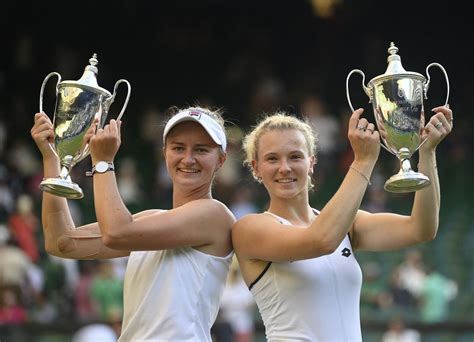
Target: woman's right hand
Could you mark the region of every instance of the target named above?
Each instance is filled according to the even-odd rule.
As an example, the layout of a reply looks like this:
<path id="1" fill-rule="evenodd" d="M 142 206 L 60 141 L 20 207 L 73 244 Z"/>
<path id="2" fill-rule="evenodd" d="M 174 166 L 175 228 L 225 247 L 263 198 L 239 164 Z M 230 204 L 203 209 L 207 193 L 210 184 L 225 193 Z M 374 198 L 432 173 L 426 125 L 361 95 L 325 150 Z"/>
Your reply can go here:
<path id="1" fill-rule="evenodd" d="M 34 124 L 30 132 L 32 137 L 41 153 L 43 157 L 43 160 L 52 158 L 57 160 L 58 158 L 57 154 L 54 149 L 54 130 L 53 125 L 50 119 L 44 112 L 40 112 L 35 114 L 34 120 Z"/>
<path id="2" fill-rule="evenodd" d="M 380 137 L 379 132 L 375 130 L 375 125 L 364 118 L 360 118 L 364 110 L 361 108 L 354 111 L 351 116 L 349 121 L 348 136 L 354 155 L 354 161 L 362 163 L 367 163 L 371 166 L 374 166 L 378 158 L 380 150 Z"/>

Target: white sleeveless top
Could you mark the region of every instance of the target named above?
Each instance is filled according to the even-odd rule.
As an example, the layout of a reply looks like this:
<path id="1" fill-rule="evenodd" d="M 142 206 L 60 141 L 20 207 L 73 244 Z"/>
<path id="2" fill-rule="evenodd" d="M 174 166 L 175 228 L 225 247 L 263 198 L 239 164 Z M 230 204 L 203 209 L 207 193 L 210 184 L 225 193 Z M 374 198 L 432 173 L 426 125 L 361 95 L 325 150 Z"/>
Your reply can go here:
<path id="1" fill-rule="evenodd" d="M 267 341 L 287 341 L 291 340 L 328 342 L 335 341 L 362 341 L 359 312 L 359 301 L 362 282 L 362 272 L 354 256 L 348 234 L 334 253 L 316 258 L 291 262 L 271 262 L 251 286 L 251 291 L 256 301 L 265 326 Z M 268 212 L 275 217 L 283 224 L 292 225 L 289 221 Z"/>
<path id="2" fill-rule="evenodd" d="M 220 301 L 232 259 L 233 251 L 227 257 L 218 257 L 203 253 L 191 247 L 175 248 L 175 249 L 152 251 L 137 251 L 130 254 L 128 262 L 124 285 L 124 316 L 122 326 L 122 331 L 119 341 L 123 342 L 138 341 L 211 341 L 210 330 L 217 316 Z"/>

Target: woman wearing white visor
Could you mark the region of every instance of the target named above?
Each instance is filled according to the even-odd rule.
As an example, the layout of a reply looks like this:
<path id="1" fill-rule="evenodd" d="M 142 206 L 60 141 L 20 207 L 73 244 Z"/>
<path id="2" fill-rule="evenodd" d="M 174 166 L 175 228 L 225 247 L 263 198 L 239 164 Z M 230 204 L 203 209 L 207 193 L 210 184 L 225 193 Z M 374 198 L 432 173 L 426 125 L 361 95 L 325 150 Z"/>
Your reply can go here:
<path id="1" fill-rule="evenodd" d="M 212 198 L 211 188 L 216 171 L 222 166 L 226 158 L 226 139 L 223 119 L 218 113 L 197 107 L 191 107 L 177 112 L 166 124 L 163 136 L 164 147 L 163 152 L 169 174 L 173 183 L 173 208 L 169 210 L 160 209 L 143 211 L 134 215 L 130 214 L 120 196 L 112 166 L 105 172 L 93 171 L 95 209 L 98 222 L 75 228 L 65 199 L 44 193 L 42 213 L 43 227 L 47 252 L 64 258 L 95 259 L 129 256 L 124 285 L 124 313 L 122 331 L 119 341 L 148 340 L 159 341 L 211 341 L 210 329 L 216 318 L 220 301 L 233 253 L 231 238 L 231 228 L 235 220 L 229 209 L 222 203 Z M 112 165 L 120 144 L 120 122 L 113 120 L 103 128 L 88 136 L 92 162 L 94 166 L 104 162 Z M 43 113 L 37 113 L 31 133 L 43 156 L 45 177 L 56 176 L 59 172 L 59 163 L 56 155 L 50 150 L 49 143 L 53 137 L 53 127 L 48 117 Z"/>

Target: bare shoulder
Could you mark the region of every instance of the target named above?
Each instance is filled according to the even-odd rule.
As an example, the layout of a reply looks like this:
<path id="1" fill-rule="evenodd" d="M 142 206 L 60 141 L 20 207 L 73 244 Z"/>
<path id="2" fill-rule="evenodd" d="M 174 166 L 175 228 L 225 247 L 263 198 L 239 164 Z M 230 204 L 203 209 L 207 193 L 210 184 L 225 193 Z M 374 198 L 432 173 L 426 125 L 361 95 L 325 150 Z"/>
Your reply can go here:
<path id="1" fill-rule="evenodd" d="M 190 208 L 196 211 L 197 214 L 206 216 L 210 218 L 214 221 L 217 220 L 221 220 L 223 222 L 232 226 L 236 221 L 235 217 L 228 207 L 223 203 L 215 199 L 200 199 L 188 203 Z"/>
<path id="2" fill-rule="evenodd" d="M 242 217 L 234 223 L 234 228 L 241 230 L 245 230 L 251 228 L 266 227 L 276 225 L 282 225 L 275 218 L 268 214 L 264 213 L 258 213 L 254 214 L 248 214 Z"/>
<path id="3" fill-rule="evenodd" d="M 355 224 L 359 219 L 364 219 L 372 215 L 370 212 L 363 210 L 359 209 L 356 214 L 354 221 Z"/>
<path id="4" fill-rule="evenodd" d="M 195 247 L 203 252 L 223 257 L 229 254 L 233 249 L 231 237 L 231 229 L 236 220 L 235 217 L 225 204 L 217 200 L 211 199 L 200 199 L 186 204 L 193 213 L 194 219 L 191 220 L 197 225 L 201 224 L 200 232 L 209 236 L 209 243 L 208 243 Z"/>
<path id="5" fill-rule="evenodd" d="M 187 222 L 193 227 L 197 228 L 202 232 L 206 231 L 211 234 L 215 234 L 219 232 L 226 233 L 223 235 L 230 235 L 232 227 L 236 220 L 233 214 L 226 205 L 219 201 L 214 199 L 201 199 L 197 200 L 191 201 L 177 208 L 170 210 L 169 215 L 175 219 L 173 220 L 183 220 L 185 217 Z"/>
<path id="6" fill-rule="evenodd" d="M 244 216 L 237 220 L 233 226 L 232 231 L 232 235 L 234 247 L 238 247 L 240 245 L 246 245 L 248 241 L 255 239 L 266 233 L 271 232 L 273 226 L 281 224 L 271 216 L 264 213 L 259 213 L 257 214 L 249 214 Z"/>
<path id="7" fill-rule="evenodd" d="M 358 228 L 363 227 L 367 224 L 367 220 L 371 220 L 372 217 L 383 215 L 385 213 L 380 213 L 374 214 L 370 212 L 363 210 L 359 209 L 356 214 L 351 230 Z"/>
<path id="8" fill-rule="evenodd" d="M 135 218 L 139 218 L 147 216 L 158 213 L 164 211 L 161 209 L 149 209 L 142 211 L 132 215 L 134 219 Z"/>

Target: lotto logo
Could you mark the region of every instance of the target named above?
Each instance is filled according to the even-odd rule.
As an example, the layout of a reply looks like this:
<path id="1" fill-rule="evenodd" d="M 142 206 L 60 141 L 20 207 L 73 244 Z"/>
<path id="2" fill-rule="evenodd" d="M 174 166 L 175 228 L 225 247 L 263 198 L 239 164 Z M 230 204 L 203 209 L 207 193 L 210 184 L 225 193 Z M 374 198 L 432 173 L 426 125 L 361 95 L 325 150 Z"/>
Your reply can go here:
<path id="1" fill-rule="evenodd" d="M 344 248 L 341 252 L 342 256 L 347 257 L 348 257 L 352 254 L 351 253 L 350 249 L 346 248 Z"/>

